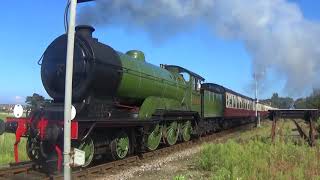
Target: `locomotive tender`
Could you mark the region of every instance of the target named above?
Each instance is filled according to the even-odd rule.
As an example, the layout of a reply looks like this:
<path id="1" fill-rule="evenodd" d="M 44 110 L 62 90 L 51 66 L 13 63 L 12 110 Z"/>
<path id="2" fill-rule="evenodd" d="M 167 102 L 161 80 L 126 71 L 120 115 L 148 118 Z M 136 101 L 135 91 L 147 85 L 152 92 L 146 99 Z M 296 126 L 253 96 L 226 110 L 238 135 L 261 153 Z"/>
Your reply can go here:
<path id="1" fill-rule="evenodd" d="M 129 51 L 125 54 L 117 51 L 93 38 L 94 27 L 81 25 L 77 27 L 75 42 L 72 102 L 77 112 L 76 116 L 72 121 L 71 129 L 72 147 L 85 151 L 85 166 L 89 166 L 96 159 L 106 158 L 111 159 L 121 159 L 131 154 L 147 151 L 153 151 L 161 145 L 173 145 L 180 141 L 189 141 L 192 136 L 199 136 L 231 126 L 254 121 L 255 113 L 255 100 L 244 96 L 222 86 L 210 83 L 203 83 L 205 79 L 199 75 L 184 68 L 173 65 L 162 65 L 158 67 L 147 62 L 143 52 L 135 50 Z M 43 165 L 53 161 L 60 171 L 62 161 L 63 133 L 63 107 L 65 79 L 67 37 L 65 33 L 53 41 L 48 47 L 44 53 L 41 69 L 41 76 L 44 88 L 53 99 L 51 103 L 40 109 L 34 111 L 29 118 L 8 118 L 5 123 L 0 120 L 0 134 L 6 133 L 16 133 L 15 158 L 19 162 L 17 148 L 21 137 L 27 137 L 27 152 L 30 159 Z M 270 107 L 259 104 L 259 113 L 265 114 Z"/>

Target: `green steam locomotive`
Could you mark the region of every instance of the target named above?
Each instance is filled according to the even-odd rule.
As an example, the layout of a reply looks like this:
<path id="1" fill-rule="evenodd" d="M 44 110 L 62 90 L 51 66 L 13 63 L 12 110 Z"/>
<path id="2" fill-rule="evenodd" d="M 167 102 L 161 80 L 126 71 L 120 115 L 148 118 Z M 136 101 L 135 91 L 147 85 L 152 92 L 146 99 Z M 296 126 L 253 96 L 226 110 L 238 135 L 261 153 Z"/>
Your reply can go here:
<path id="1" fill-rule="evenodd" d="M 95 159 L 122 159 L 130 155 L 146 151 L 152 151 L 162 146 L 170 146 L 182 141 L 188 141 L 193 137 L 197 137 L 236 125 L 254 121 L 256 108 L 254 99 L 244 96 L 222 86 L 210 83 L 203 83 L 205 79 L 197 74 L 179 66 L 171 65 L 164 65 L 156 66 L 147 62 L 143 52 L 134 50 L 123 53 L 116 51 L 111 47 L 100 42 L 92 36 L 95 28 L 88 26 L 77 26 L 74 55 L 73 94 L 72 101 L 76 114 L 72 122 L 71 134 L 73 147 L 85 152 L 85 162 L 82 167 L 90 166 Z M 48 47 L 44 53 L 41 69 L 41 76 L 44 87 L 53 100 L 44 107 L 37 109 L 27 118 L 10 118 L 4 123 L 0 123 L 0 134 L 7 132 L 27 137 L 27 152 L 30 159 L 45 166 L 53 162 L 60 170 L 62 161 L 61 149 L 63 145 L 63 103 L 65 84 L 65 62 L 67 42 L 67 37 L 65 33 L 53 41 Z M 259 104 L 258 113 L 265 114 L 270 107 Z M 18 154 L 14 155 L 18 162 Z"/>

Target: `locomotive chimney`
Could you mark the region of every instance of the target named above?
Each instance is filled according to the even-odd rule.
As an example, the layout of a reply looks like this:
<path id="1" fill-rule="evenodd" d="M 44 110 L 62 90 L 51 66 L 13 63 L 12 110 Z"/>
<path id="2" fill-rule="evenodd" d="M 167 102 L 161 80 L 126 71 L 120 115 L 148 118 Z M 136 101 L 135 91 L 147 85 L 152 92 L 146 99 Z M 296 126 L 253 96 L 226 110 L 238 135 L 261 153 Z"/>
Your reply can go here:
<path id="1" fill-rule="evenodd" d="M 92 35 L 95 30 L 92 26 L 86 25 L 80 25 L 75 28 L 76 32 L 76 34 L 81 36 L 86 37 L 92 38 Z"/>

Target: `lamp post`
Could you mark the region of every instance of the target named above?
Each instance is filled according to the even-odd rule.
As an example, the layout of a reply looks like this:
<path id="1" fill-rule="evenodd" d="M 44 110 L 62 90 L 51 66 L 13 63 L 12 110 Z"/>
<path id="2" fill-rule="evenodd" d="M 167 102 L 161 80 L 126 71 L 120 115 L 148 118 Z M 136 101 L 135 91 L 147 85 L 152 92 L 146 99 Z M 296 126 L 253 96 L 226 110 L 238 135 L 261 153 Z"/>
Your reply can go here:
<path id="1" fill-rule="evenodd" d="M 65 89 L 65 93 L 64 114 L 64 168 L 64 179 L 66 180 L 70 180 L 71 178 L 70 158 L 71 142 L 71 114 L 72 92 L 72 86 L 73 66 L 74 50 L 75 28 L 75 23 L 77 0 L 70 0 L 70 13 L 69 20 L 68 37 L 67 47 L 66 68 Z"/>
<path id="2" fill-rule="evenodd" d="M 74 50 L 75 29 L 76 19 L 76 11 L 77 3 L 87 2 L 90 1 L 94 1 L 92 0 L 77 0 L 67 0 L 70 4 L 70 11 L 69 22 L 67 48 L 66 66 L 65 89 L 64 115 L 64 154 L 63 152 L 64 158 L 64 179 L 66 180 L 70 180 L 71 178 L 70 158 L 71 142 L 71 121 L 72 87 L 73 66 Z"/>
<path id="3" fill-rule="evenodd" d="M 260 127 L 260 116 L 258 116 L 258 108 L 257 110 L 258 104 L 258 82 L 257 73 L 254 73 L 255 85 L 255 115 L 257 122 L 257 127 Z"/>

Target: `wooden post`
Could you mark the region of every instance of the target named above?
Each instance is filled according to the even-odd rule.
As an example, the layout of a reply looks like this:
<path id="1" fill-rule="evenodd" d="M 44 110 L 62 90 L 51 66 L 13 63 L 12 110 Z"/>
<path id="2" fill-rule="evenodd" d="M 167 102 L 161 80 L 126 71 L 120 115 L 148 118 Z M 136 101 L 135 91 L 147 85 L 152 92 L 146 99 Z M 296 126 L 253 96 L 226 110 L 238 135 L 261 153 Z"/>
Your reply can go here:
<path id="1" fill-rule="evenodd" d="M 309 140 L 310 146 L 315 146 L 315 127 L 314 122 L 316 118 L 316 117 L 313 112 L 309 117 L 309 124 L 310 128 L 309 133 Z"/>
<path id="2" fill-rule="evenodd" d="M 273 113 L 272 116 L 272 121 L 273 119 L 271 133 L 272 142 L 274 143 L 275 141 L 276 132 L 276 128 L 277 118 L 278 118 L 276 113 Z"/>

